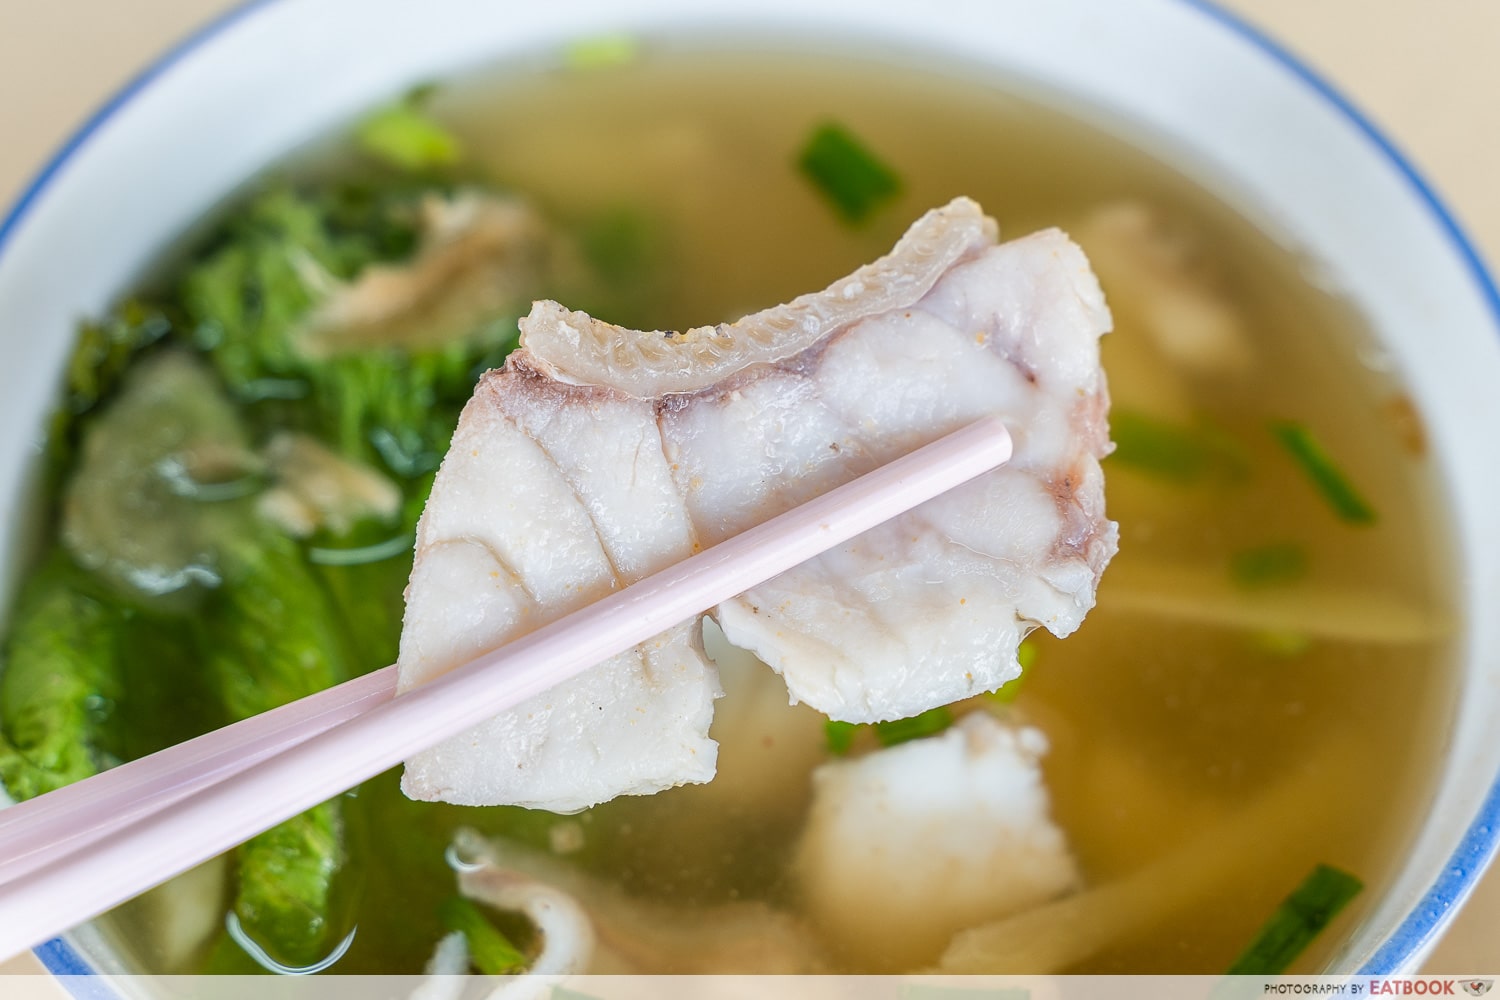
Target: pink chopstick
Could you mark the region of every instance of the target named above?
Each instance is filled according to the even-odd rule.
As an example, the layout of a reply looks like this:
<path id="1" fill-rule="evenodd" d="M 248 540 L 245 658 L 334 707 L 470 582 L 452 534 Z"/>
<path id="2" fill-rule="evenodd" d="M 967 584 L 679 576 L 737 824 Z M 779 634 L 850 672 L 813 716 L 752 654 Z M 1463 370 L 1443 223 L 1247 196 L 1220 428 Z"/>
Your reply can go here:
<path id="1" fill-rule="evenodd" d="M 138 820 L 209 785 L 230 776 L 393 698 L 396 690 L 396 667 L 390 666 L 122 765 L 36 798 L 0 810 L 0 886 L 54 860 L 73 853 L 110 834 L 116 826 Z M 83 815 L 112 817 L 113 824 L 79 824 Z"/>
<path id="2" fill-rule="evenodd" d="M 379 682 L 319 703 L 327 710 L 285 707 L 276 721 L 249 728 L 243 723 L 139 761 L 129 776 L 97 795 L 85 789 L 107 776 L 89 779 L 68 791 L 62 808 L 41 805 L 61 793 L 40 797 L 28 815 L 55 830 L 69 831 L 67 850 L 46 851 L 45 862 L 30 864 L 4 856 L 11 879 L 0 887 L 0 959 L 34 946 L 326 799 L 842 542 L 1009 460 L 1012 439 L 998 420 L 987 417 L 853 481 L 558 620 L 396 698 L 380 695 Z M 8 819 L 3 832 L 39 855 L 26 823 Z M 152 807 L 119 808 L 132 789 L 146 796 Z M 254 752 L 254 759 L 234 761 L 221 742 Z"/>

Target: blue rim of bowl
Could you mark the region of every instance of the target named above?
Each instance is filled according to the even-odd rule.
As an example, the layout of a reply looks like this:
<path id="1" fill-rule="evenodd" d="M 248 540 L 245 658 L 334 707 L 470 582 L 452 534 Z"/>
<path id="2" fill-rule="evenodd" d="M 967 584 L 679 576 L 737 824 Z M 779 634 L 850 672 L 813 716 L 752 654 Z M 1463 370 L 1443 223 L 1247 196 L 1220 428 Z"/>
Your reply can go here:
<path id="1" fill-rule="evenodd" d="M 1208 0 L 1173 0 L 1207 17 L 1268 56 L 1353 124 L 1401 176 L 1438 223 L 1479 288 L 1500 333 L 1500 290 L 1478 251 L 1434 189 L 1392 141 L 1340 91 L 1290 51 L 1251 24 Z M 1481 807 L 1438 879 L 1358 974 L 1368 976 L 1392 974 L 1426 946 L 1448 913 L 1466 898 L 1500 847 L 1500 779 L 1498 775 Z M 10 236 L 55 176 L 110 118 L 183 57 L 248 16 L 281 0 L 246 0 L 178 42 L 112 96 L 79 126 L 27 185 L 0 223 L 0 255 L 4 252 Z M 37 947 L 33 953 L 50 972 L 61 977 L 93 976 L 96 970 L 61 936 Z M 68 989 L 81 1000 L 102 996 L 99 992 L 70 983 Z"/>

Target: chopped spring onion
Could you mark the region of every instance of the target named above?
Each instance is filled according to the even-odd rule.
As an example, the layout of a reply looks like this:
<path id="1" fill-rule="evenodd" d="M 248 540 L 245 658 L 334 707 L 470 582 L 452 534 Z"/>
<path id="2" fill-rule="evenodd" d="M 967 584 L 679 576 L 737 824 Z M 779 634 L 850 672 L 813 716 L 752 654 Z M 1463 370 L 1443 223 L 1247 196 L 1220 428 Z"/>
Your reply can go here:
<path id="1" fill-rule="evenodd" d="M 1282 973 L 1308 945 L 1363 888 L 1363 883 L 1353 875 L 1320 863 L 1283 902 L 1228 971 L 1229 975 L 1277 975 Z"/>
<path id="2" fill-rule="evenodd" d="M 855 723 L 844 722 L 830 719 L 825 721 L 825 736 L 827 747 L 830 753 L 839 756 L 847 755 L 862 726 Z"/>
<path id="3" fill-rule="evenodd" d="M 375 112 L 357 127 L 356 137 L 361 148 L 368 154 L 402 170 L 419 171 L 452 165 L 458 161 L 461 150 L 457 139 L 443 126 L 428 115 L 421 107 L 427 90 L 419 89 L 401 101 Z"/>
<path id="4" fill-rule="evenodd" d="M 831 122 L 820 125 L 813 131 L 798 158 L 799 169 L 831 202 L 840 215 L 848 222 L 856 224 L 863 222 L 879 204 L 895 197 L 902 188 L 897 174 L 879 159 L 844 127 Z"/>
<path id="5" fill-rule="evenodd" d="M 1372 524 L 1377 518 L 1373 508 L 1356 489 L 1308 428 L 1299 422 L 1281 421 L 1271 424 L 1271 433 L 1289 454 L 1333 510 L 1343 520 L 1352 524 Z"/>
<path id="6" fill-rule="evenodd" d="M 888 747 L 939 733 L 950 727 L 954 720 L 951 712 L 945 707 L 941 706 L 912 717 L 886 722 L 875 723 L 873 728 L 877 739 L 883 747 Z"/>
<path id="7" fill-rule="evenodd" d="M 1117 445 L 1109 460 L 1162 479 L 1183 483 L 1193 483 L 1211 479 L 1239 479 L 1247 473 L 1248 463 L 1236 442 L 1221 430 L 1205 424 L 1181 425 L 1131 410 L 1116 410 L 1111 418 L 1111 435 Z"/>
<path id="8" fill-rule="evenodd" d="M 939 707 L 909 718 L 877 723 L 870 725 L 829 720 L 825 721 L 825 738 L 828 751 L 837 756 L 847 755 L 862 731 L 870 729 L 881 746 L 889 747 L 942 732 L 952 725 L 954 718 L 947 707 Z"/>
<path id="9" fill-rule="evenodd" d="M 569 46 L 564 54 L 567 67 L 574 70 L 596 70 L 624 65 L 632 62 L 639 56 L 639 47 L 635 39 L 627 35 L 619 34 L 601 36 L 580 41 Z"/>
<path id="10" fill-rule="evenodd" d="M 439 907 L 439 916 L 445 928 L 463 934 L 468 947 L 471 964 L 484 975 L 506 975 L 522 970 L 527 962 L 526 956 L 507 939 L 484 915 L 477 905 L 461 896 L 447 898 Z"/>
<path id="11" fill-rule="evenodd" d="M 1308 570 L 1308 555 L 1304 547 L 1296 543 L 1287 542 L 1267 544 L 1239 551 L 1231 555 L 1229 569 L 1231 578 L 1240 587 L 1250 589 L 1294 582 L 1303 578 Z"/>

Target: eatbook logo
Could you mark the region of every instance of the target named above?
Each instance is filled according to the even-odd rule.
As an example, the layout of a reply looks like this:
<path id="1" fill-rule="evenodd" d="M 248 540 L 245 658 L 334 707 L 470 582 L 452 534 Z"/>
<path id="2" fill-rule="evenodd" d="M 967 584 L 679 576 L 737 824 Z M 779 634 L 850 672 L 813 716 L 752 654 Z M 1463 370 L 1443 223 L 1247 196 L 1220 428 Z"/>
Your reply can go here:
<path id="1" fill-rule="evenodd" d="M 1495 980 L 1485 979 L 1483 980 L 1477 979 L 1462 982 L 1461 985 L 1465 993 L 1472 996 L 1481 996 L 1487 994 L 1491 989 Z"/>

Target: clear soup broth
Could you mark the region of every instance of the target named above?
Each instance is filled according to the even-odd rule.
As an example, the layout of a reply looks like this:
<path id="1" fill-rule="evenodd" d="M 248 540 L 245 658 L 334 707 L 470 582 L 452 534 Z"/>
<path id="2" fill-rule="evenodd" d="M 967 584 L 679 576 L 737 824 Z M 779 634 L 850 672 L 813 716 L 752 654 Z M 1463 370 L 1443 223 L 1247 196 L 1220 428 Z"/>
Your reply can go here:
<path id="1" fill-rule="evenodd" d="M 1309 263 L 1154 156 L 1046 102 L 972 78 L 857 58 L 648 47 L 599 67 L 524 66 L 442 88 L 427 107 L 461 142 L 467 174 L 528 199 L 587 239 L 620 239 L 615 290 L 598 296 L 601 319 L 674 330 L 730 319 L 820 287 L 885 251 L 921 211 L 967 194 L 998 219 L 1003 240 L 1051 225 L 1068 230 L 1093 258 L 1117 322 L 1103 345 L 1121 451 L 1105 461 L 1110 516 L 1121 524 L 1121 546 L 1084 628 L 1064 642 L 1038 632 L 1028 642 L 1032 661 L 1013 692 L 955 707 L 1022 720 L 1043 730 L 1052 747 L 1043 763 L 1054 815 L 1085 875 L 1082 893 L 1015 918 L 1024 966 L 1038 971 L 1215 973 L 1227 968 L 1285 896 L 1320 862 L 1357 874 L 1367 887 L 1297 964 L 1318 969 L 1382 894 L 1425 808 L 1453 688 L 1445 538 L 1417 415 L 1349 305 L 1319 286 Z M 335 885 L 329 947 L 358 925 L 334 972 L 419 972 L 444 930 L 437 912 L 455 888 L 446 852 L 459 826 L 521 841 L 646 899 L 684 911 L 740 899 L 798 908 L 786 867 L 808 806 L 811 770 L 830 758 L 821 717 L 802 706 L 771 711 L 766 731 L 725 738 L 714 783 L 610 802 L 575 816 L 411 802 L 387 773 L 341 801 L 348 864 Z M 107 927 L 135 964 L 152 971 L 254 970 L 222 928 L 236 882 L 232 862 L 142 898 Z M 838 121 L 900 176 L 900 193 L 857 227 L 837 216 L 795 164 L 811 129 Z M 1374 516 L 1341 514 L 1278 429 L 1308 430 Z M 845 948 L 832 956 L 838 969 L 887 971 L 880 955 Z M 310 176 L 364 169 L 355 153 L 313 158 Z M 720 701 L 715 736 L 736 699 L 766 696 L 761 681 Z M 1110 886 L 1130 900 L 1125 917 L 1093 902 Z M 380 599 L 395 608 L 402 581 L 399 555 Z M 497 922 L 524 943 L 529 928 L 499 916 Z M 358 671 L 388 663 L 373 654 L 354 659 Z M 176 714 L 215 718 L 179 702 Z M 185 932 L 182 907 L 200 908 Z"/>

